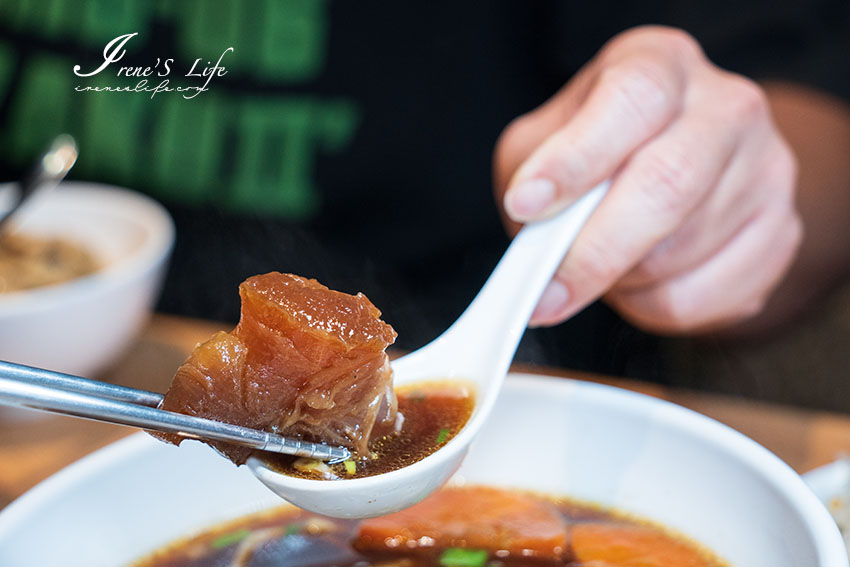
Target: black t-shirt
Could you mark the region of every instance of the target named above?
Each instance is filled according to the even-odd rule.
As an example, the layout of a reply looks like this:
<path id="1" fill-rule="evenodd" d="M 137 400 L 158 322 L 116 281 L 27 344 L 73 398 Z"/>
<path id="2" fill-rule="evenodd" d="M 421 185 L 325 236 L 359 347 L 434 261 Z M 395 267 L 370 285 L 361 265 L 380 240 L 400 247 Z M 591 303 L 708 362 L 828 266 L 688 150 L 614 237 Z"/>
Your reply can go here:
<path id="1" fill-rule="evenodd" d="M 0 179 L 16 179 L 47 141 L 61 130 L 76 135 L 82 154 L 70 177 L 112 183 L 146 192 L 167 205 L 177 223 L 178 239 L 159 307 L 163 311 L 229 321 L 238 318 L 237 284 L 251 274 L 274 270 L 299 273 L 346 292 L 365 292 L 399 333 L 398 345 L 413 350 L 436 336 L 458 316 L 477 291 L 508 244 L 491 192 L 491 153 L 498 135 L 509 121 L 546 100 L 613 35 L 637 24 L 668 24 L 684 28 L 699 38 L 709 57 L 722 66 L 756 77 L 797 80 L 843 96 L 850 92 L 846 56 L 847 2 L 647 2 L 626 6 L 619 2 L 360 2 L 202 2 L 94 1 L 82 3 L 23 0 L 0 6 Z M 663 379 L 654 339 L 630 327 L 602 305 L 595 305 L 563 326 L 529 331 L 518 354 L 520 359 L 604 372 Z M 105 46 L 117 37 L 136 33 L 123 43 L 124 57 L 97 74 L 82 76 L 102 64 Z M 206 92 L 145 92 L 166 79 L 170 88 L 205 85 Z M 143 79 L 145 86 L 132 92 L 97 91 L 93 88 L 135 87 Z"/>

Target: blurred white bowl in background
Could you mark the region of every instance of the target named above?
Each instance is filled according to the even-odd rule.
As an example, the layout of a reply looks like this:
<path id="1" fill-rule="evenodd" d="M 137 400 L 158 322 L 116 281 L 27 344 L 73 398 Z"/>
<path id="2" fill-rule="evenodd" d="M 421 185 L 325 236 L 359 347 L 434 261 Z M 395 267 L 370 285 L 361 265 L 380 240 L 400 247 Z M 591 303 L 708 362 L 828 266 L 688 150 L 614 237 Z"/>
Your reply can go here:
<path id="1" fill-rule="evenodd" d="M 63 283 L 0 294 L 0 359 L 83 376 L 93 376 L 117 359 L 144 324 L 158 296 L 174 240 L 174 224 L 164 207 L 144 195 L 125 189 L 92 183 L 64 182 L 54 190 L 36 196 L 19 211 L 15 226 L 22 234 L 63 238 L 85 247 L 96 257 L 101 267 L 92 274 Z M 0 195 L 8 191 L 9 185 L 0 187 Z"/>

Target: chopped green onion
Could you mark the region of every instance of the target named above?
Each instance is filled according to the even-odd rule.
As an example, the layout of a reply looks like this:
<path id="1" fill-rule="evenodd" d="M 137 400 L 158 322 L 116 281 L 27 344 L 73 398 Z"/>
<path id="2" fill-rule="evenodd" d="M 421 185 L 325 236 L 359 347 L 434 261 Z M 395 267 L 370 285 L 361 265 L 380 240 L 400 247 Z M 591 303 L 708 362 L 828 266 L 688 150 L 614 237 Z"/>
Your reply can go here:
<path id="1" fill-rule="evenodd" d="M 346 472 L 348 475 L 352 475 L 356 473 L 356 462 L 350 459 L 348 459 L 343 462 Z"/>
<path id="2" fill-rule="evenodd" d="M 284 536 L 288 536 L 298 534 L 301 530 L 301 526 L 295 522 L 291 524 L 287 525 L 285 531 Z"/>
<path id="3" fill-rule="evenodd" d="M 440 566 L 445 567 L 484 567 L 488 558 L 488 553 L 486 550 L 459 548 L 447 548 L 441 555 L 439 561 Z"/>
<path id="4" fill-rule="evenodd" d="M 221 549 L 241 541 L 251 534 L 250 530 L 242 529 L 237 531 L 222 535 L 213 541 L 211 545 L 215 549 Z"/>
<path id="5" fill-rule="evenodd" d="M 449 433 L 449 429 L 447 428 L 443 428 L 439 430 L 439 431 L 436 438 L 436 443 L 439 444 L 445 443 L 447 441 Z"/>

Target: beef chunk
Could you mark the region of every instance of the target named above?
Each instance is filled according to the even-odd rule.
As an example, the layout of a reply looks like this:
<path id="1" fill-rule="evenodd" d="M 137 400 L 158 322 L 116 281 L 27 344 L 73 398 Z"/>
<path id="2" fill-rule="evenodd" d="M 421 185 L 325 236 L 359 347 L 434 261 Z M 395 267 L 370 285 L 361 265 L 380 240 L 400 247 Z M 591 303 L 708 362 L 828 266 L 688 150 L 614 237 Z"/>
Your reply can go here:
<path id="1" fill-rule="evenodd" d="M 397 403 L 392 384 L 392 373 L 385 350 L 396 338 L 394 330 L 380 319 L 380 312 L 363 294 L 351 295 L 331 290 L 314 280 L 274 272 L 249 278 L 239 286 L 242 308 L 240 321 L 232 333 L 218 333 L 195 349 L 186 362 L 179 368 L 161 405 L 163 409 L 349 448 L 357 454 L 367 454 L 369 440 L 391 432 L 396 422 Z M 246 460 L 252 450 L 220 443 L 213 445 L 239 465 Z M 179 444 L 179 436 L 157 434 L 159 438 Z"/>

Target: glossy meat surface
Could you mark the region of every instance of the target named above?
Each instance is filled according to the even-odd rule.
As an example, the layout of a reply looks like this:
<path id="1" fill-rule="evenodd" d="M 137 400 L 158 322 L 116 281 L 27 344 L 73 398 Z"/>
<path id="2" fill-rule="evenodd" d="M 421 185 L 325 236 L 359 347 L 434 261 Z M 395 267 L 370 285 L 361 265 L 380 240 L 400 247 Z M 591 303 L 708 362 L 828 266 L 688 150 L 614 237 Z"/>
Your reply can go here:
<path id="1" fill-rule="evenodd" d="M 331 290 L 316 281 L 293 275 L 274 272 L 251 277 L 240 285 L 242 311 L 239 323 L 232 333 L 218 333 L 196 348 L 185 363 L 179 368 L 161 406 L 164 409 L 350 448 L 361 455 L 366 453 L 370 439 L 390 433 L 396 421 L 397 403 L 392 386 L 392 375 L 385 349 L 397 336 L 389 325 L 380 320 L 380 312 L 363 294 L 351 295 Z M 221 444 L 214 445 L 239 465 L 246 460 L 252 450 Z M 171 442 L 180 443 L 178 436 L 159 436 Z"/>
<path id="2" fill-rule="evenodd" d="M 401 549 L 414 554 L 418 548 L 422 553 L 430 553 L 433 548 L 463 547 L 486 550 L 491 553 L 502 552 L 504 557 L 523 558 L 544 561 L 562 561 L 568 549 L 567 524 L 556 505 L 549 501 L 489 487 L 444 488 L 418 504 L 397 513 L 362 521 L 354 546 L 361 552 L 391 552 Z"/>
<path id="3" fill-rule="evenodd" d="M 720 564 L 707 554 L 696 553 L 693 545 L 683 540 L 672 538 L 656 527 L 623 523 L 597 523 L 577 524 L 571 529 L 573 552 L 578 563 L 584 565 L 604 567 L 608 566 L 625 567 L 712 567 Z"/>

